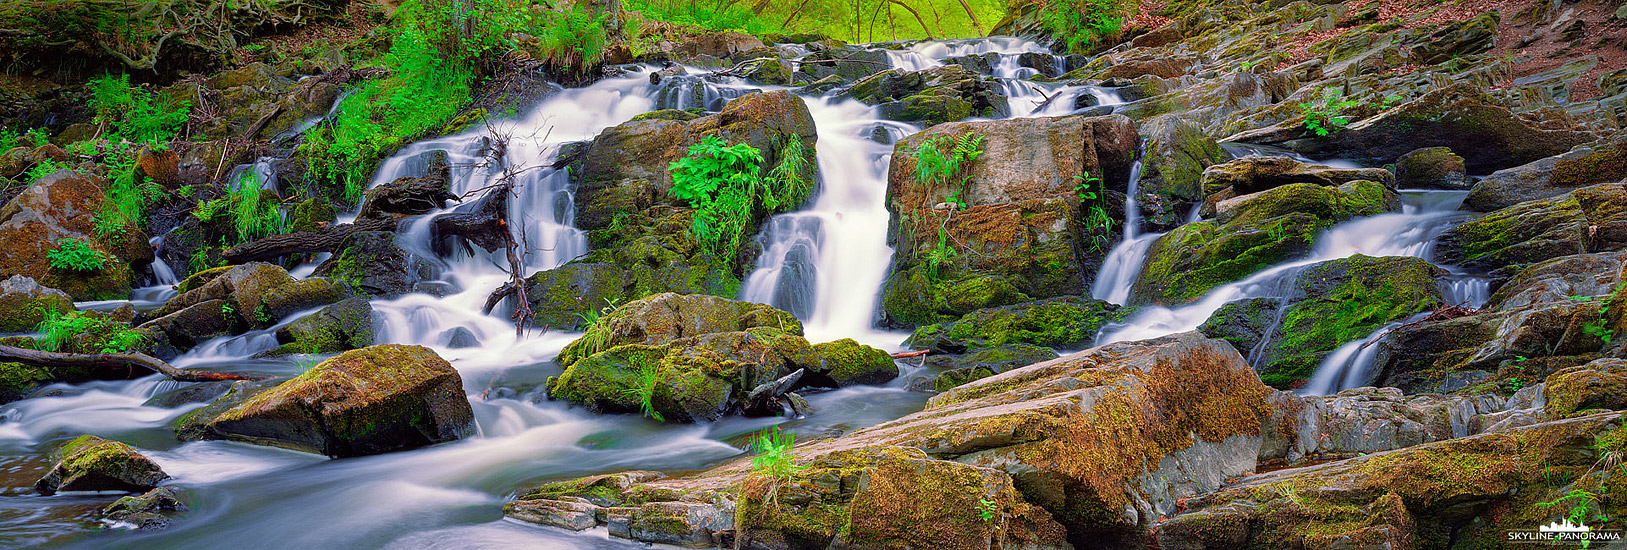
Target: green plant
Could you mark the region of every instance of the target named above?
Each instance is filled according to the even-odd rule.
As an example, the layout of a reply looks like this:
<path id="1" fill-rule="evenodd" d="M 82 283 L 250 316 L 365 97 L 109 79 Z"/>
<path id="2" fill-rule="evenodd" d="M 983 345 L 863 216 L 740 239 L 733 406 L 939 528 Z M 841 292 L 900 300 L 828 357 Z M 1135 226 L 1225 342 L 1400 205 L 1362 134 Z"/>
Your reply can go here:
<path id="1" fill-rule="evenodd" d="M 230 302 L 226 302 L 221 305 L 219 309 L 221 314 L 224 316 L 230 316 L 235 315 L 235 308 Z"/>
<path id="2" fill-rule="evenodd" d="M 927 266 L 927 273 L 930 279 L 938 280 L 940 276 L 940 268 L 954 259 L 958 254 L 957 250 L 949 245 L 947 231 L 940 227 L 938 235 L 938 242 L 936 246 L 927 250 L 924 256 Z"/>
<path id="3" fill-rule="evenodd" d="M 1105 210 L 1103 198 L 1093 190 L 1093 186 L 1100 183 L 1101 179 L 1086 173 L 1073 176 L 1076 182 L 1074 190 L 1085 213 L 1083 220 L 1083 225 L 1090 237 L 1092 247 L 1099 253 L 1105 253 L 1110 243 L 1110 232 L 1114 222 Z"/>
<path id="4" fill-rule="evenodd" d="M 909 152 L 916 158 L 916 180 L 924 186 L 950 185 L 955 191 L 953 195 L 958 196 L 959 189 L 969 182 L 969 170 L 971 165 L 983 153 L 984 135 L 974 132 L 967 132 L 955 137 L 940 135 L 924 139 L 913 147 Z"/>
<path id="5" fill-rule="evenodd" d="M 1584 523 L 1590 518 L 1597 521 L 1609 521 L 1609 517 L 1599 505 L 1599 494 L 1578 488 L 1573 488 L 1567 493 L 1550 501 L 1536 503 L 1536 506 L 1547 508 L 1562 508 L 1566 519 L 1574 523 Z"/>
<path id="6" fill-rule="evenodd" d="M 753 447 L 760 452 L 751 459 L 753 474 L 771 479 L 786 480 L 807 467 L 794 464 L 793 459 L 794 437 L 784 433 L 777 427 L 757 433 Z"/>
<path id="7" fill-rule="evenodd" d="M 607 306 L 597 309 L 590 309 L 576 314 L 581 321 L 580 325 L 583 327 L 590 327 L 599 323 L 601 319 L 613 313 L 617 308 L 617 300 L 606 298 L 604 300 Z"/>
<path id="8" fill-rule="evenodd" d="M 602 15 L 595 15 L 581 8 L 579 3 L 564 13 L 553 13 L 551 19 L 541 27 L 538 37 L 546 56 L 545 62 L 556 70 L 580 77 L 601 63 L 605 53 L 608 40 L 605 28 L 606 18 Z"/>
<path id="9" fill-rule="evenodd" d="M 75 238 L 65 238 L 57 240 L 57 247 L 46 254 L 52 268 L 76 272 L 93 272 L 101 270 L 107 261 L 112 259 L 108 254 L 90 248 L 87 243 Z"/>
<path id="10" fill-rule="evenodd" d="M 977 510 L 979 518 L 986 522 L 991 521 L 998 515 L 1000 507 L 996 501 L 986 498 L 980 498 L 977 504 Z"/>
<path id="11" fill-rule="evenodd" d="M 693 236 L 715 255 L 726 258 L 738 247 L 744 229 L 749 220 L 753 198 L 749 192 L 756 187 L 758 166 L 763 160 L 761 152 L 748 144 L 729 145 L 717 135 L 708 135 L 687 150 L 690 154 L 668 165 L 674 182 L 670 194 L 675 198 L 689 202 L 695 210 L 690 229 Z"/>
<path id="12" fill-rule="evenodd" d="M 64 345 L 72 342 L 81 347 L 80 352 L 120 353 L 139 346 L 145 339 L 144 335 L 125 324 L 92 312 L 75 311 L 64 313 L 48 308 L 42 308 L 43 319 L 36 329 L 43 334 L 36 339 L 40 349 L 47 351 L 64 351 Z"/>
<path id="13" fill-rule="evenodd" d="M 1326 136 L 1332 133 L 1343 129 L 1350 122 L 1348 118 L 1342 115 L 1347 109 L 1359 105 L 1359 101 L 1345 98 L 1342 90 L 1334 87 L 1325 87 L 1315 96 L 1311 102 L 1301 103 L 1301 107 L 1305 112 L 1307 117 L 1303 126 L 1318 136 Z"/>
<path id="14" fill-rule="evenodd" d="M 256 177 L 251 173 L 245 172 L 236 185 L 230 189 L 227 199 L 239 243 L 244 243 L 279 233 L 283 230 L 283 220 L 280 209 L 280 203 L 275 198 L 275 194 L 262 190 Z"/>
<path id="15" fill-rule="evenodd" d="M 757 196 L 767 210 L 777 213 L 790 211 L 800 206 L 813 192 L 814 182 L 804 174 L 811 172 L 811 151 L 798 134 L 792 134 L 782 142 L 779 153 L 780 159 L 753 188 L 752 194 Z"/>
<path id="16" fill-rule="evenodd" d="M 655 408 L 652 400 L 659 383 L 660 377 L 655 365 L 647 362 L 642 362 L 634 376 L 634 383 L 631 387 L 620 389 L 623 394 L 636 398 L 639 402 L 640 411 L 645 416 L 660 422 L 665 422 L 664 418 Z"/>
<path id="17" fill-rule="evenodd" d="M 1040 9 L 1039 18 L 1042 26 L 1064 42 L 1069 52 L 1082 52 L 1085 48 L 1104 45 L 1121 36 L 1124 24 L 1135 4 L 1114 0 L 1046 0 Z"/>
<path id="18" fill-rule="evenodd" d="M 22 132 L 18 132 L 9 128 L 0 128 L 0 154 L 17 147 L 37 147 L 49 142 L 49 137 L 43 128 L 33 128 Z"/>
<path id="19" fill-rule="evenodd" d="M 255 311 L 256 320 L 262 324 L 270 324 L 275 320 L 270 313 L 268 307 L 263 303 L 258 305 Z"/>
<path id="20" fill-rule="evenodd" d="M 1597 318 L 1583 324 L 1582 328 L 1583 332 L 1590 335 L 1598 338 L 1606 345 L 1610 344 L 1613 338 L 1614 333 L 1614 329 L 1609 326 L 1610 321 L 1607 315 L 1609 307 L 1608 301 L 1601 301 L 1601 304 L 1597 310 Z"/>
<path id="21" fill-rule="evenodd" d="M 170 105 L 160 104 L 151 93 L 129 83 L 129 75 L 106 75 L 88 82 L 91 92 L 90 107 L 96 114 L 97 120 L 110 128 L 108 140 L 114 143 L 122 141 L 139 144 L 153 142 L 167 142 L 173 140 L 188 119 L 190 103 L 183 100 Z"/>

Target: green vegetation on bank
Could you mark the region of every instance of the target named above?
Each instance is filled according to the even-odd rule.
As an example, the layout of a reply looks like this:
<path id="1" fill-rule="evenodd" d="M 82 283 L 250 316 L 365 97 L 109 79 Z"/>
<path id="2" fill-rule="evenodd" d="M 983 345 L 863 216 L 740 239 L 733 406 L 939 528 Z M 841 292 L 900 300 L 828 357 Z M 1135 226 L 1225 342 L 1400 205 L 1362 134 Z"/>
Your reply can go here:
<path id="1" fill-rule="evenodd" d="M 777 2 L 770 0 L 752 0 L 748 2 L 677 0 L 630 0 L 623 3 L 624 9 L 642 13 L 644 18 L 717 30 L 728 30 L 755 34 L 778 33 L 815 33 L 850 42 L 869 42 L 929 38 L 967 38 L 987 35 L 1006 12 L 1006 0 L 814 0 L 792 2 Z"/>

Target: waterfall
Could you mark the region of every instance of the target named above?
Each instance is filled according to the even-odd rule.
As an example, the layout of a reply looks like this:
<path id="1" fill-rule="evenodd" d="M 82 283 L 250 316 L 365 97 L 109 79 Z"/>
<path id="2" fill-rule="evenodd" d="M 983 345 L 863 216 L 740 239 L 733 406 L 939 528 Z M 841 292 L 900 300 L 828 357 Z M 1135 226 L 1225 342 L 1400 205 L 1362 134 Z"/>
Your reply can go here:
<path id="1" fill-rule="evenodd" d="M 746 277 L 739 299 L 782 307 L 802 318 L 810 341 L 824 341 L 854 336 L 864 342 L 866 335 L 878 335 L 869 341 L 896 344 L 897 336 L 881 336 L 872 328 L 878 296 L 894 251 L 885 243 L 889 217 L 885 204 L 887 173 L 893 147 L 868 138 L 880 121 L 875 109 L 853 100 L 805 99 L 820 134 L 816 146 L 821 193 L 809 209 L 773 217 L 759 240 L 764 245 L 755 270 Z M 915 129 L 898 123 L 885 123 L 890 133 L 901 135 Z"/>
<path id="2" fill-rule="evenodd" d="M 1313 396 L 1331 395 L 1348 388 L 1358 387 L 1370 378 L 1370 370 L 1378 348 L 1376 342 L 1394 328 L 1403 323 L 1390 323 L 1374 331 L 1363 339 L 1345 343 L 1325 357 L 1304 387 L 1299 390 L 1298 394 Z"/>
<path id="3" fill-rule="evenodd" d="M 1141 216 L 1137 200 L 1145 150 L 1144 145 L 1132 166 L 1124 205 L 1125 215 L 1123 238 L 1108 254 L 1094 280 L 1092 298 L 1122 305 L 1126 304 L 1151 245 L 1162 233 L 1143 235 L 1139 233 Z"/>

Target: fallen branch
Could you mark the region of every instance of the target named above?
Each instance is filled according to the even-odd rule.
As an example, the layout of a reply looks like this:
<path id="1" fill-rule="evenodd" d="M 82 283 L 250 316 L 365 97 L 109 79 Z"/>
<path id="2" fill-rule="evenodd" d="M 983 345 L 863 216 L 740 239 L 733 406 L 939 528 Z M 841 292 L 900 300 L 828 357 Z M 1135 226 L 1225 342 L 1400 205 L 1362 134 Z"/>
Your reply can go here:
<path id="1" fill-rule="evenodd" d="M 919 351 L 902 352 L 890 354 L 893 359 L 898 359 L 928 355 L 931 350 L 917 350 Z"/>
<path id="2" fill-rule="evenodd" d="M 345 238 L 355 233 L 369 231 L 392 231 L 396 229 L 397 222 L 392 220 L 370 219 L 359 219 L 356 223 L 331 226 L 319 231 L 298 232 L 271 236 L 235 247 L 223 253 L 222 258 L 231 264 L 240 264 L 255 261 L 269 260 L 293 254 L 302 253 L 331 252 L 342 243 Z"/>
<path id="3" fill-rule="evenodd" d="M 177 381 L 188 382 L 199 382 L 229 380 L 263 380 L 270 377 L 258 375 L 246 375 L 205 371 L 182 370 L 156 358 L 137 352 L 89 354 L 50 352 L 0 345 L 0 362 L 14 362 L 48 368 L 66 367 L 75 368 L 91 367 L 95 368 L 142 367 L 167 376 Z"/>

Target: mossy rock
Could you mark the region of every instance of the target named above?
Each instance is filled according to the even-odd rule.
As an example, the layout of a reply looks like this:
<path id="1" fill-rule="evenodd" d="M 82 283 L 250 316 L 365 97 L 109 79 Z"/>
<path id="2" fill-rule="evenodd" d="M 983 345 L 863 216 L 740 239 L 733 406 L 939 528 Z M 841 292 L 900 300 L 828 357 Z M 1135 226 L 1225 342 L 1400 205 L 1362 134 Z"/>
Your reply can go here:
<path id="1" fill-rule="evenodd" d="M 1627 248 L 1627 215 L 1627 191 L 1614 184 L 1602 184 L 1575 189 L 1563 195 L 1523 202 L 1495 211 L 1453 228 L 1442 235 L 1437 246 L 1437 257 L 1440 262 L 1488 271 L 1513 265 L 1533 263 L 1562 256 L 1587 252 Z"/>
<path id="2" fill-rule="evenodd" d="M 101 510 L 102 517 L 106 520 L 135 526 L 137 530 L 146 531 L 159 530 L 169 527 L 172 522 L 168 513 L 189 511 L 188 507 L 183 500 L 181 493 L 173 487 L 160 487 L 142 494 L 123 497 Z"/>
<path id="3" fill-rule="evenodd" d="M 300 376 L 257 394 L 205 423 L 204 437 L 280 447 L 338 457 L 366 455 L 424 446 L 459 439 L 472 431 L 473 415 L 458 372 L 432 350 L 421 346 L 386 344 L 345 352 L 320 364 Z"/>
<path id="4" fill-rule="evenodd" d="M 47 496 L 60 491 L 120 491 L 143 492 L 154 488 L 169 477 L 158 465 L 129 445 L 88 435 L 70 441 L 56 452 L 58 460 L 49 472 L 35 484 L 35 490 Z"/>
<path id="5" fill-rule="evenodd" d="M 1561 419 L 1580 411 L 1604 409 L 1609 410 L 1627 409 L 1627 361 L 1614 358 L 1605 358 L 1593 361 L 1584 365 L 1566 368 L 1548 376 L 1542 392 L 1545 398 L 1544 416 L 1550 419 Z"/>
<path id="6" fill-rule="evenodd" d="M 886 351 L 861 344 L 850 338 L 816 344 L 810 348 L 815 360 L 808 362 L 814 367 L 809 370 L 813 376 L 829 379 L 822 384 L 837 387 L 881 384 L 896 378 L 899 371 L 890 354 Z"/>
<path id="7" fill-rule="evenodd" d="M 678 109 L 658 109 L 660 110 L 650 111 L 633 116 L 629 121 L 660 120 L 688 121 L 703 116 L 704 110 L 701 112 L 689 109 L 682 110 Z"/>
<path id="8" fill-rule="evenodd" d="M 351 234 L 342 241 L 333 256 L 317 267 L 313 274 L 320 277 L 330 277 L 344 282 L 357 291 L 383 298 L 392 298 L 411 292 L 413 285 L 422 277 L 412 268 L 413 260 L 395 241 L 395 233 L 382 231 L 363 231 Z"/>
<path id="9" fill-rule="evenodd" d="M 260 262 L 252 263 L 198 273 L 189 279 L 194 287 L 184 291 L 157 309 L 139 314 L 137 320 L 143 322 L 165 316 L 206 301 L 219 299 L 229 301 L 234 311 L 250 324 L 257 327 L 268 327 L 290 314 L 333 303 L 352 296 L 352 292 L 345 283 L 330 278 L 318 277 L 296 280 L 280 267 Z"/>
<path id="10" fill-rule="evenodd" d="M 576 361 L 600 351 L 627 344 L 660 345 L 682 338 L 722 332 L 733 332 L 762 327 L 793 335 L 802 335 L 802 324 L 790 314 L 766 305 L 704 295 L 684 295 L 664 293 L 623 304 L 588 328 L 583 337 L 566 345 L 555 360 L 567 368 Z"/>
<path id="11" fill-rule="evenodd" d="M 41 178 L 0 208 L 0 278 L 21 275 L 34 279 L 44 286 L 61 290 L 77 300 L 124 299 L 137 279 L 132 264 L 142 264 L 153 260 L 152 250 L 139 228 L 127 225 L 112 233 L 97 230 L 95 219 L 101 209 L 106 180 L 65 169 Z M 78 239 L 94 251 L 105 255 L 100 268 L 86 271 L 53 267 L 48 255 L 60 247 L 59 240 L 67 238 Z"/>
<path id="12" fill-rule="evenodd" d="M 586 321 L 607 310 L 612 310 L 623 301 L 628 290 L 625 286 L 625 271 L 614 263 L 574 262 L 556 268 L 536 273 L 527 278 L 527 295 L 533 315 L 532 325 L 561 330 L 585 330 Z"/>
<path id="13" fill-rule="evenodd" d="M 33 279 L 20 275 L 14 275 L 0 282 L 0 332 L 32 332 L 44 319 L 46 310 L 64 313 L 76 310 L 73 299 L 64 292 L 42 286 Z"/>
<path id="14" fill-rule="evenodd" d="M 1019 290 L 1009 279 L 997 275 L 975 274 L 948 281 L 939 281 L 931 276 L 926 266 L 919 265 L 891 275 L 883 289 L 882 304 L 889 318 L 897 322 L 912 324 L 924 324 L 948 321 L 976 310 L 1025 302 L 1032 299 Z"/>
<path id="15" fill-rule="evenodd" d="M 267 355 L 330 353 L 362 348 L 373 345 L 374 335 L 372 309 L 370 302 L 361 298 L 349 298 L 324 307 L 316 312 L 296 320 L 276 332 L 277 339 L 281 345 Z"/>
<path id="16" fill-rule="evenodd" d="M 1227 341 L 1242 354 L 1247 357 L 1267 338 L 1275 327 L 1274 321 L 1283 305 L 1282 300 L 1274 298 L 1251 298 L 1227 303 L 1219 308 L 1197 329 L 1210 337 Z"/>
<path id="17" fill-rule="evenodd" d="M 336 214 L 332 205 L 326 201 L 311 197 L 295 206 L 289 219 L 289 232 L 301 232 L 318 231 L 336 221 Z"/>
<path id="18" fill-rule="evenodd" d="M 997 348 L 983 349 L 960 355 L 932 355 L 927 358 L 926 365 L 931 368 L 947 369 L 933 379 L 933 390 L 943 392 L 973 381 L 1037 363 L 1057 358 L 1057 353 L 1049 348 L 1027 344 L 1008 344 Z"/>
<path id="19" fill-rule="evenodd" d="M 924 326 L 914 332 L 907 343 L 914 347 L 928 349 L 941 353 L 956 353 L 1001 347 L 1010 344 L 1029 344 L 1057 348 L 1080 348 L 1089 346 L 1102 325 L 1122 319 L 1126 315 L 1118 306 L 1107 302 L 1074 296 L 1064 296 L 1006 306 L 976 310 L 953 322 Z"/>
<path id="20" fill-rule="evenodd" d="M 1266 383 L 1280 388 L 1290 387 L 1311 376 L 1326 354 L 1351 341 L 1362 339 L 1387 323 L 1403 320 L 1419 312 L 1430 311 L 1446 304 L 1436 279 L 1446 276 L 1446 272 L 1422 259 L 1410 257 L 1372 257 L 1357 255 L 1307 266 L 1295 280 L 1295 286 L 1268 343 L 1263 348 L 1255 366 Z"/>

